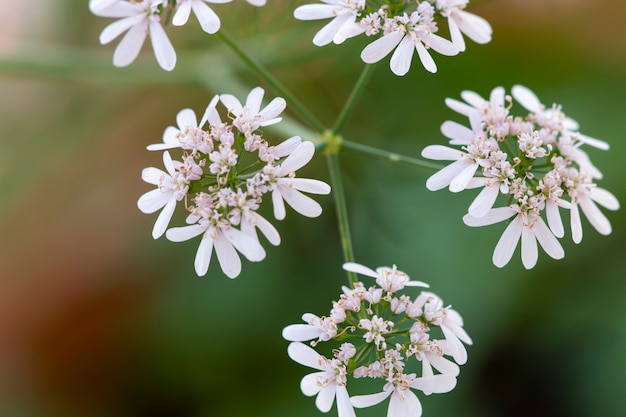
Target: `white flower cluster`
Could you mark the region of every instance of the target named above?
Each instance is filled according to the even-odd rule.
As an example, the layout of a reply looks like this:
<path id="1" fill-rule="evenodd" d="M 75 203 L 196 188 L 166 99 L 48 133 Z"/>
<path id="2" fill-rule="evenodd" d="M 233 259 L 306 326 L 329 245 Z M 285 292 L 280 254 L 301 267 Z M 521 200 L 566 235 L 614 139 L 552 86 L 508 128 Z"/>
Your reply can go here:
<path id="1" fill-rule="evenodd" d="M 588 155 L 581 148 L 584 144 L 605 150 L 609 148 L 608 143 L 578 133 L 578 123 L 565 116 L 558 105 L 545 107 L 531 90 L 516 84 L 512 89 L 512 97 L 505 94 L 504 88 L 498 87 L 493 90 L 488 101 L 471 91 L 464 91 L 461 95 L 465 102 L 449 99 L 445 100 L 448 107 L 469 118 L 470 128 L 451 121 L 444 122 L 441 129 L 452 145 L 459 145 L 461 149 L 438 145 L 427 146 L 421 156 L 436 160 L 449 160 L 454 162 L 430 177 L 426 184 L 429 190 L 438 190 L 447 187 L 454 193 L 471 188 L 482 188 L 462 220 L 469 226 L 484 226 L 511 219 L 494 251 L 493 263 L 500 268 L 509 262 L 520 240 L 523 265 L 530 270 L 537 262 L 537 242 L 554 259 L 564 258 L 564 251 L 557 238 L 564 237 L 564 228 L 559 209 L 569 209 L 572 238 L 576 244 L 582 240 L 582 228 L 579 207 L 598 232 L 604 235 L 611 234 L 611 225 L 596 203 L 610 210 L 617 210 L 620 204 L 611 193 L 597 186 L 595 180 L 602 179 L 602 173 L 592 164 Z M 523 116 L 515 116 L 510 113 L 514 99 L 529 112 Z M 500 193 L 506 197 L 507 206 L 493 208 Z M 545 212 L 547 225 L 542 217 Z"/>
<path id="2" fill-rule="evenodd" d="M 214 247 L 221 269 L 230 278 L 237 277 L 242 269 L 238 251 L 251 261 L 261 261 L 266 256 L 256 233 L 257 227 L 272 245 L 279 245 L 280 237 L 273 225 L 256 212 L 265 194 L 271 193 L 275 218 L 281 220 L 286 216 L 285 202 L 302 215 L 315 218 L 322 213 L 321 206 L 300 191 L 316 194 L 328 194 L 331 188 L 322 181 L 295 177 L 295 172 L 310 161 L 315 151 L 313 143 L 293 137 L 273 147 L 262 137 L 261 127 L 277 123 L 281 120 L 278 116 L 286 106 L 284 98 L 274 98 L 263 110 L 261 107 L 264 91 L 259 86 L 250 92 L 244 106 L 232 95 L 224 94 L 213 98 L 199 123 L 192 109 L 181 110 L 177 116 L 177 127 L 170 126 L 165 130 L 162 143 L 147 146 L 149 150 L 164 150 L 163 159 L 166 171 L 152 167 L 143 170 L 142 180 L 158 187 L 142 195 L 138 201 L 138 208 L 146 214 L 161 210 L 151 234 L 155 239 L 165 234 L 170 241 L 180 242 L 203 235 L 195 259 L 195 269 L 198 275 L 206 275 Z M 189 213 L 186 226 L 167 229 L 178 202 L 183 202 Z M 226 107 L 231 122 L 223 122 L 216 108 L 219 101 Z M 173 160 L 168 149 L 180 149 L 182 160 Z"/>
<path id="3" fill-rule="evenodd" d="M 429 287 L 424 283 L 410 280 L 406 274 L 396 268 L 380 267 L 375 271 L 357 263 L 345 263 L 344 269 L 377 279 L 375 285 L 367 287 L 359 281 L 353 288 L 343 287 L 343 293 L 338 301 L 334 301 L 329 316 L 319 317 L 309 313 L 302 317 L 307 324 L 292 324 L 283 329 L 283 337 L 290 342 L 287 353 L 294 361 L 317 370 L 301 379 L 301 389 L 306 396 L 316 396 L 316 405 L 321 412 L 329 412 L 336 397 L 338 417 L 355 416 L 354 407 L 361 408 L 372 406 L 390 398 L 387 417 L 419 417 L 422 413 L 421 403 L 411 389 L 421 391 L 425 394 L 448 392 L 455 387 L 460 365 L 467 362 L 467 353 L 463 343 L 472 344 L 471 339 L 464 330 L 461 316 L 454 310 L 443 305 L 443 301 L 432 292 L 422 292 L 413 300 L 409 296 L 397 293 L 407 286 Z M 348 377 L 381 380 L 382 392 L 350 397 L 347 390 Z M 326 349 L 328 357 L 322 355 L 304 342 L 309 341 L 311 346 L 321 348 L 334 344 Z M 436 339 L 430 334 L 434 329 L 442 339 Z"/>
<path id="4" fill-rule="evenodd" d="M 232 0 L 90 0 L 89 5 L 90 11 L 94 14 L 101 17 L 119 18 L 119 20 L 110 24 L 100 34 L 100 44 L 108 44 L 126 31 L 126 34 L 119 43 L 114 53 L 113 62 L 115 66 L 122 67 L 129 65 L 136 59 L 148 34 L 158 63 L 164 70 L 171 71 L 176 65 L 176 53 L 163 28 L 162 21 L 164 17 L 173 12 L 171 23 L 175 26 L 186 25 L 192 10 L 196 16 L 203 30 L 210 34 L 216 33 L 220 27 L 221 23 L 217 14 L 206 3 L 227 3 Z M 267 0 L 246 0 L 251 4 L 257 6 L 264 6 Z"/>
<path id="5" fill-rule="evenodd" d="M 464 34 L 477 43 L 484 44 L 491 40 L 492 28 L 486 20 L 464 10 L 470 0 L 407 0 L 403 1 L 391 0 L 380 1 L 352 0 L 324 0 L 324 4 L 309 4 L 298 7 L 294 12 L 296 19 L 304 20 L 333 19 L 314 36 L 313 43 L 318 46 L 326 45 L 332 42 L 338 44 L 349 38 L 362 34 L 369 36 L 383 35 L 367 46 L 361 53 L 361 57 L 364 62 L 370 64 L 380 61 L 395 49 L 390 62 L 390 68 L 395 75 L 403 76 L 409 71 L 413 55 L 416 51 L 425 69 L 433 73 L 437 71 L 437 67 L 428 50 L 432 49 L 443 55 L 453 56 L 465 50 Z M 436 34 L 439 28 L 436 19 L 440 17 L 445 18 L 449 29 L 451 42 Z"/>

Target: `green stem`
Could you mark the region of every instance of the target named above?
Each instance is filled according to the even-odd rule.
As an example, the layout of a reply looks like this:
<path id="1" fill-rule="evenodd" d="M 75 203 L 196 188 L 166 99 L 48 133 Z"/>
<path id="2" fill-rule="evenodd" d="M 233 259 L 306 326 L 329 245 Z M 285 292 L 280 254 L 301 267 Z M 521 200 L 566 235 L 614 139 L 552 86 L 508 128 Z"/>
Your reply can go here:
<path id="1" fill-rule="evenodd" d="M 332 134 L 340 134 L 349 117 L 352 113 L 356 104 L 368 81 L 373 71 L 374 65 L 368 65 L 366 64 L 363 69 L 345 104 L 332 129 Z"/>
<path id="2" fill-rule="evenodd" d="M 358 143 L 349 141 L 344 139 L 341 143 L 342 147 L 364 154 L 392 162 L 397 162 L 429 170 L 437 171 L 445 167 L 444 166 L 427 161 L 390 152 Z"/>
<path id="3" fill-rule="evenodd" d="M 326 152 L 327 159 L 329 170 L 331 187 L 332 187 L 340 235 L 343 256 L 345 262 L 354 262 L 355 260 L 349 227 L 347 212 L 347 208 L 339 164 L 337 152 Z M 347 272 L 349 284 L 353 284 L 357 282 L 356 274 L 352 272 Z"/>
<path id="4" fill-rule="evenodd" d="M 296 112 L 316 130 L 321 133 L 326 130 L 322 124 L 317 119 L 282 83 L 277 79 L 258 61 L 241 48 L 233 38 L 222 30 L 214 34 L 221 39 L 230 49 L 284 98 L 294 108 Z"/>

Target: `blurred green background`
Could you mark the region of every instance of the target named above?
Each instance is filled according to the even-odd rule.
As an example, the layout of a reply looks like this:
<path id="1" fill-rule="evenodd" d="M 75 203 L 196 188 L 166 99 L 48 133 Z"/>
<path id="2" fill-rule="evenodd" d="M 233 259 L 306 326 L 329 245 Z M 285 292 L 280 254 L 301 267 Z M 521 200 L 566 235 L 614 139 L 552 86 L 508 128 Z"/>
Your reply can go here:
<path id="1" fill-rule="evenodd" d="M 194 19 L 184 28 L 167 28 L 180 59 L 176 69 L 168 74 L 157 66 L 148 43 L 134 65 L 120 70 L 110 64 L 114 46 L 99 46 L 98 34 L 111 20 L 89 15 L 86 0 L 44 0 L 24 2 L 0 0 L 0 193 L 0 417 L 89 417 L 319 416 L 313 400 L 300 394 L 299 381 L 309 370 L 290 361 L 280 329 L 299 320 L 302 312 L 327 313 L 345 280 L 331 196 L 317 198 L 326 209 L 319 219 L 309 220 L 289 211 L 286 220 L 277 224 L 284 244 L 267 248 L 267 260 L 257 264 L 245 262 L 241 277 L 229 281 L 214 263 L 206 277 L 195 277 L 192 262 L 199 240 L 177 244 L 149 236 L 156 216 L 141 214 L 135 200 L 151 187 L 139 179 L 144 166 L 161 166 L 161 155 L 144 150 L 146 145 L 160 141 L 163 130 L 185 106 L 201 113 L 214 93 L 236 93 L 240 98 L 255 85 L 264 85 L 270 98 L 276 95 L 211 36 L 204 34 Z M 357 261 L 372 267 L 395 264 L 414 278 L 423 281 L 464 316 L 466 329 L 475 340 L 454 392 L 422 398 L 425 416 L 585 416 L 626 417 L 626 279 L 625 211 L 606 212 L 615 230 L 609 237 L 600 236 L 585 220 L 583 243 L 574 246 L 568 234 L 562 241 L 567 258 L 556 262 L 541 252 L 536 269 L 524 271 L 518 251 L 509 265 L 500 270 L 491 264 L 491 253 L 504 226 L 471 229 L 460 221 L 475 193 L 428 192 L 423 185 L 430 172 L 377 160 L 346 150 L 341 157 Z M 443 103 L 468 88 L 486 97 L 494 86 L 522 83 L 534 90 L 545 104 L 556 102 L 581 125 L 581 132 L 610 142 L 611 151 L 588 150 L 591 158 L 606 176 L 599 184 L 626 202 L 626 169 L 620 155 L 626 154 L 626 38 L 620 28 L 626 18 L 626 3 L 621 0 L 474 0 L 469 10 L 490 20 L 495 39 L 485 47 L 468 42 L 468 51 L 452 58 L 435 55 L 440 70 L 435 76 L 424 71 L 415 57 L 410 74 L 400 78 L 390 73 L 387 59 L 380 63 L 344 134 L 348 139 L 415 157 L 425 145 L 446 142 L 438 130 L 442 122 L 456 117 Z M 331 126 L 362 67 L 359 57 L 366 38 L 317 49 L 310 41 L 323 22 L 296 22 L 290 15 L 299 2 L 272 0 L 261 10 L 237 0 L 232 4 L 214 6 L 225 28 L 272 71 L 326 124 Z M 301 175 L 328 180 L 325 161 L 320 154 Z M 359 416 L 386 416 L 386 404 L 358 412 Z"/>

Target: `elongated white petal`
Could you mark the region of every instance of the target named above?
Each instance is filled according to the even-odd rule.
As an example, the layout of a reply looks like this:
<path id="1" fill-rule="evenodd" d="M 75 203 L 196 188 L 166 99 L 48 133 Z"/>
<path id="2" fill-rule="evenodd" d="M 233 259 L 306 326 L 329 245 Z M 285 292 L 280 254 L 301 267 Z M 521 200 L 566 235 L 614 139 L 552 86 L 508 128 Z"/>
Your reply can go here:
<path id="1" fill-rule="evenodd" d="M 408 73 L 415 48 L 414 47 L 414 43 L 409 36 L 405 36 L 398 45 L 393 54 L 390 61 L 390 67 L 393 73 L 399 76 L 402 76 Z"/>
<path id="2" fill-rule="evenodd" d="M 146 148 L 151 151 L 162 150 L 177 148 L 181 146 L 177 136 L 180 130 L 172 126 L 168 126 L 165 130 L 163 134 L 163 143 L 152 144 L 147 146 Z"/>
<path id="3" fill-rule="evenodd" d="M 284 201 L 282 197 L 281 192 L 277 186 L 272 192 L 272 198 L 274 217 L 278 220 L 282 220 L 286 217 L 286 213 Z"/>
<path id="4" fill-rule="evenodd" d="M 476 171 L 478 167 L 478 163 L 472 163 L 468 160 L 462 160 L 468 162 L 467 166 L 451 181 L 449 188 L 451 192 L 459 192 L 464 190 L 472 178 Z"/>
<path id="5" fill-rule="evenodd" d="M 300 144 L 283 162 L 278 168 L 276 172 L 276 176 L 284 176 L 299 169 L 308 163 L 312 158 L 315 151 L 315 147 L 313 143 L 309 141 L 305 141 Z"/>
<path id="6" fill-rule="evenodd" d="M 237 277 L 241 271 L 241 261 L 236 249 L 222 231 L 218 232 L 218 237 L 214 242 L 215 250 L 219 264 L 224 274 L 231 278 Z"/>
<path id="7" fill-rule="evenodd" d="M 197 127 L 201 127 L 208 121 L 209 124 L 217 125 L 222 123 L 219 114 L 216 109 L 217 102 L 219 101 L 220 97 L 219 95 L 215 95 L 211 100 L 205 111 L 201 120 Z"/>
<path id="8" fill-rule="evenodd" d="M 415 43 L 415 48 L 422 64 L 426 70 L 432 73 L 436 73 L 437 67 L 432 57 L 429 53 L 425 47 L 421 42 Z"/>
<path id="9" fill-rule="evenodd" d="M 155 212 L 165 206 L 172 198 L 171 194 L 164 193 L 158 188 L 147 192 L 141 196 L 138 200 L 137 204 L 139 209 L 144 213 L 150 214 Z"/>
<path id="10" fill-rule="evenodd" d="M 542 219 L 539 219 L 537 223 L 534 225 L 533 230 L 537 240 L 543 249 L 548 255 L 554 259 L 562 259 L 564 256 L 564 251 L 561 245 L 549 228 L 546 225 Z"/>
<path id="11" fill-rule="evenodd" d="M 409 385 L 413 388 L 419 390 L 424 391 L 425 389 L 433 393 L 445 393 L 450 391 L 455 388 L 457 382 L 455 377 L 450 375 L 442 374 L 425 377 L 417 378 Z"/>
<path id="12" fill-rule="evenodd" d="M 192 1 L 188 1 L 184 2 L 178 2 L 178 6 L 174 15 L 172 19 L 172 24 L 175 26 L 181 26 L 187 23 L 190 16 L 191 11 Z"/>
<path id="13" fill-rule="evenodd" d="M 580 141 L 586 144 L 599 149 L 604 150 L 609 150 L 610 148 L 609 144 L 606 142 L 602 140 L 591 137 L 578 133 L 577 136 Z"/>
<path id="14" fill-rule="evenodd" d="M 337 385 L 334 383 L 330 383 L 321 389 L 316 398 L 315 403 L 319 410 L 325 413 L 329 412 L 331 408 L 335 398 Z"/>
<path id="15" fill-rule="evenodd" d="M 453 43 L 442 37 L 435 34 L 430 34 L 424 39 L 424 43 L 429 47 L 440 54 L 446 56 L 454 56 L 459 53 L 459 49 Z"/>
<path id="16" fill-rule="evenodd" d="M 351 403 L 347 390 L 345 386 L 337 386 L 336 391 L 337 407 L 338 413 L 338 417 L 357 417 Z"/>
<path id="17" fill-rule="evenodd" d="M 286 156 L 292 153 L 302 142 L 301 138 L 298 136 L 294 136 L 282 142 L 274 147 L 274 152 L 277 156 L 282 157 Z"/>
<path id="18" fill-rule="evenodd" d="M 572 238 L 575 244 L 580 243 L 583 235 L 582 226 L 580 215 L 577 203 L 572 203 L 570 211 L 570 218 Z"/>
<path id="19" fill-rule="evenodd" d="M 445 358 L 445 357 L 433 354 L 428 355 L 429 360 L 433 367 L 443 374 L 453 376 L 455 377 L 459 375 L 460 371 L 460 367 L 455 363 Z"/>
<path id="20" fill-rule="evenodd" d="M 276 246 L 280 244 L 281 240 L 280 236 L 276 228 L 267 220 L 263 217 L 257 214 L 256 219 L 256 226 L 263 234 L 266 238 L 272 245 Z"/>
<path id="21" fill-rule="evenodd" d="M 259 113 L 265 120 L 259 125 L 266 126 L 277 123 L 282 119 L 276 117 L 283 112 L 286 107 L 286 101 L 280 97 L 276 97 L 261 111 Z"/>
<path id="22" fill-rule="evenodd" d="M 166 231 L 166 237 L 167 239 L 173 242 L 179 242 L 186 241 L 195 237 L 203 233 L 207 230 L 207 227 L 200 224 L 194 224 L 194 225 L 172 228 Z"/>
<path id="23" fill-rule="evenodd" d="M 203 1 L 192 1 L 192 8 L 199 22 L 201 27 L 206 33 L 213 34 L 217 32 L 220 28 L 221 24 L 220 20 L 217 14 Z"/>
<path id="24" fill-rule="evenodd" d="M 288 347 L 288 354 L 291 359 L 300 364 L 315 369 L 324 371 L 323 367 L 319 364 L 320 356 L 314 349 L 300 342 L 292 342 Z"/>
<path id="25" fill-rule="evenodd" d="M 373 270 L 363 265 L 357 263 L 351 262 L 347 262 L 342 265 L 344 270 L 367 276 L 374 278 L 378 278 L 378 274 Z"/>
<path id="26" fill-rule="evenodd" d="M 290 178 L 290 183 L 293 188 L 306 193 L 318 194 L 325 195 L 330 193 L 331 189 L 329 185 L 321 181 L 313 179 L 303 178 Z"/>
<path id="27" fill-rule="evenodd" d="M 197 118 L 195 112 L 191 109 L 187 108 L 178 112 L 176 118 L 177 124 L 180 129 L 184 129 L 188 127 L 194 128 L 198 127 Z"/>
<path id="28" fill-rule="evenodd" d="M 403 390 L 401 394 L 396 388 L 391 396 L 387 415 L 390 416 L 417 417 L 421 417 L 422 413 L 422 407 L 416 395 L 409 390 Z"/>
<path id="29" fill-rule="evenodd" d="M 317 327 L 305 324 L 292 324 L 284 328 L 282 332 L 282 337 L 289 341 L 296 342 L 300 342 L 307 341 L 318 338 L 321 333 L 321 329 Z"/>
<path id="30" fill-rule="evenodd" d="M 310 397 L 318 394 L 323 387 L 318 383 L 318 378 L 323 378 L 328 374 L 325 372 L 314 372 L 303 377 L 300 383 L 300 387 L 303 394 Z"/>
<path id="31" fill-rule="evenodd" d="M 296 211 L 304 216 L 314 218 L 319 216 L 322 212 L 322 207 L 316 201 L 293 188 L 281 185 L 282 181 L 281 179 L 278 184 L 278 188 L 280 188 L 281 195 L 288 204 Z"/>
<path id="32" fill-rule="evenodd" d="M 134 61 L 138 55 L 145 40 L 148 27 L 147 21 L 141 20 L 129 29 L 116 48 L 113 57 L 113 64 L 118 67 L 125 67 Z"/>
<path id="33" fill-rule="evenodd" d="M 165 71 L 172 71 L 176 64 L 176 53 L 169 39 L 160 23 L 151 21 L 150 24 L 150 33 L 153 50 L 158 63 Z"/>
<path id="34" fill-rule="evenodd" d="M 351 404 L 355 407 L 360 408 L 366 408 L 380 403 L 386 399 L 390 395 L 392 391 L 391 390 L 372 394 L 351 396 L 350 400 Z"/>
<path id="35" fill-rule="evenodd" d="M 138 15 L 139 11 L 134 4 L 127 1 L 113 0 L 92 0 L 90 3 L 90 11 L 97 16 L 115 18 L 123 18 Z"/>
<path id="36" fill-rule="evenodd" d="M 516 211 L 510 207 L 501 207 L 492 209 L 480 217 L 476 217 L 470 214 L 466 214 L 463 218 L 463 222 L 468 226 L 473 227 L 479 227 L 494 224 L 508 219 L 515 215 Z"/>
<path id="37" fill-rule="evenodd" d="M 237 98 L 232 95 L 228 94 L 221 94 L 219 97 L 221 101 L 228 110 L 229 112 L 237 114 L 241 113 L 243 107 Z"/>
<path id="38" fill-rule="evenodd" d="M 467 159 L 460 159 L 445 167 L 428 178 L 426 184 L 427 189 L 431 191 L 436 191 L 450 185 L 456 176 L 463 172 L 466 168 L 473 164 Z"/>
<path id="39" fill-rule="evenodd" d="M 131 15 L 131 16 L 121 19 L 110 24 L 104 28 L 99 37 L 100 44 L 107 44 L 135 25 L 144 17 L 140 15 Z"/>
<path id="40" fill-rule="evenodd" d="M 174 212 L 176 205 L 176 200 L 171 196 L 170 199 L 165 206 L 164 206 L 155 223 L 152 232 L 153 239 L 157 239 L 162 236 L 165 232 L 168 226 Z"/>
<path id="41" fill-rule="evenodd" d="M 422 150 L 421 155 L 422 157 L 434 160 L 450 160 L 455 161 L 461 159 L 463 154 L 460 150 L 441 145 L 429 145 Z"/>
<path id="42" fill-rule="evenodd" d="M 516 217 L 507 227 L 498 242 L 494 251 L 492 259 L 494 265 L 500 268 L 504 266 L 510 261 L 521 236 L 522 231 L 522 227 L 518 218 Z"/>
<path id="43" fill-rule="evenodd" d="M 548 224 L 552 232 L 556 237 L 560 238 L 564 236 L 564 229 L 559 210 L 559 206 L 555 202 L 549 201 L 546 204 L 546 217 L 548 221 Z"/>
<path id="44" fill-rule="evenodd" d="M 445 103 L 449 108 L 462 115 L 469 116 L 476 113 L 477 109 L 467 104 L 457 100 L 449 98 L 445 98 Z"/>
<path id="45" fill-rule="evenodd" d="M 465 42 L 460 29 L 455 20 L 451 15 L 448 19 L 448 23 L 451 39 L 453 43 L 461 52 L 465 51 L 466 47 Z"/>
<path id="46" fill-rule="evenodd" d="M 336 16 L 337 7 L 331 5 L 313 4 L 308 4 L 297 7 L 294 11 L 294 17 L 299 20 L 317 20 L 330 18 Z"/>
<path id="47" fill-rule="evenodd" d="M 258 114 L 260 110 L 262 102 L 263 97 L 265 92 L 263 88 L 259 87 L 256 87 L 251 90 L 246 99 L 246 106 L 250 111 L 250 112 L 254 114 Z"/>
<path id="48" fill-rule="evenodd" d="M 532 112 L 540 111 L 542 106 L 540 101 L 533 91 L 524 86 L 520 85 L 514 85 L 511 90 L 512 96 L 526 109 Z"/>
<path id="49" fill-rule="evenodd" d="M 149 167 L 142 170 L 142 180 L 150 184 L 155 185 L 159 185 L 162 177 L 168 175 L 167 173 L 160 169 L 153 167 Z"/>
<path id="50" fill-rule="evenodd" d="M 611 225 L 609 221 L 606 217 L 589 197 L 585 196 L 586 197 L 579 198 L 579 203 L 580 207 L 588 220 L 593 226 L 600 234 L 607 235 L 611 233 L 612 229 Z"/>
<path id="51" fill-rule="evenodd" d="M 405 35 L 398 31 L 394 31 L 376 40 L 365 47 L 361 53 L 361 59 L 366 63 L 370 64 L 378 62 L 390 53 L 400 42 Z"/>
<path id="52" fill-rule="evenodd" d="M 447 121 L 442 124 L 441 129 L 442 134 L 448 138 L 451 139 L 450 143 L 456 145 L 467 145 L 475 138 L 476 134 L 472 130 L 465 126 L 453 121 Z"/>
<path id="53" fill-rule="evenodd" d="M 263 248 L 257 240 L 252 238 L 239 230 L 233 228 L 221 229 L 221 232 L 234 247 L 246 257 L 249 261 L 256 262 L 263 260 L 266 254 Z"/>
<path id="54" fill-rule="evenodd" d="M 492 209 L 499 194 L 499 188 L 496 184 L 495 186 L 486 186 L 478 195 L 473 201 L 468 209 L 468 213 L 474 217 L 481 217 L 488 213 Z"/>
<path id="55" fill-rule="evenodd" d="M 614 211 L 620 209 L 620 203 L 614 195 L 608 191 L 601 188 L 595 187 L 590 190 L 590 198 L 597 203 L 606 208 Z"/>
<path id="56" fill-rule="evenodd" d="M 464 365 L 467 361 L 467 353 L 465 347 L 457 337 L 451 329 L 444 325 L 441 325 L 441 329 L 446 339 L 448 348 L 450 349 L 450 354 L 459 365 Z"/>
<path id="57" fill-rule="evenodd" d="M 317 46 L 323 46 L 327 45 L 333 41 L 333 39 L 337 33 L 345 23 L 351 20 L 354 20 L 354 16 L 349 13 L 344 12 L 338 15 L 332 20 L 324 26 L 321 30 L 317 32 L 313 39 L 313 43 Z"/>
<path id="58" fill-rule="evenodd" d="M 195 270 L 198 276 L 204 276 L 208 271 L 212 255 L 214 241 L 209 235 L 205 235 L 201 241 L 197 251 L 194 263 Z"/>
<path id="59" fill-rule="evenodd" d="M 521 235 L 521 250 L 522 262 L 525 268 L 529 269 L 533 268 L 536 264 L 538 257 L 537 241 L 536 240 L 535 235 L 530 227 L 522 226 Z"/>
<path id="60" fill-rule="evenodd" d="M 460 28 L 464 34 L 475 42 L 480 44 L 484 44 L 490 42 L 492 37 L 492 29 L 489 23 L 484 18 L 462 10 L 460 10 L 456 16 L 458 16 L 455 20 L 457 21 Z"/>

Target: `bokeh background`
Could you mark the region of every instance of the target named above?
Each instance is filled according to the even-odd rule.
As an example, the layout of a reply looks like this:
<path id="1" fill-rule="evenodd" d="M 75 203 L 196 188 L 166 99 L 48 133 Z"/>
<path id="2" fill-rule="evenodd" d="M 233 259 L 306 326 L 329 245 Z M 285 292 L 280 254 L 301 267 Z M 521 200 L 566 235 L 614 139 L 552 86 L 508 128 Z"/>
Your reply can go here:
<path id="1" fill-rule="evenodd" d="M 205 278 L 194 276 L 193 260 L 198 240 L 176 244 L 149 236 L 155 217 L 139 213 L 135 200 L 151 187 L 139 179 L 144 166 L 161 166 L 161 155 L 146 151 L 184 106 L 202 111 L 213 94 L 229 92 L 242 96 L 255 85 L 265 85 L 214 38 L 203 33 L 195 21 L 183 28 L 167 28 L 180 59 L 172 74 L 158 68 L 148 44 L 135 64 L 122 70 L 110 64 L 114 46 L 99 46 L 98 33 L 111 21 L 88 14 L 87 0 L 0 0 L 0 283 L 0 417 L 91 417 L 318 416 L 313 400 L 300 394 L 299 380 L 308 370 L 288 360 L 280 329 L 299 320 L 302 312 L 327 313 L 345 280 L 331 196 L 318 197 L 326 211 L 314 221 L 291 213 L 278 226 L 284 244 L 267 248 L 267 260 L 257 264 L 245 262 L 242 276 L 229 281 L 214 264 Z M 524 271 L 518 253 L 504 269 L 495 268 L 489 259 L 503 226 L 469 229 L 460 221 L 474 193 L 428 192 L 423 185 L 430 172 L 374 159 L 345 149 L 341 157 L 357 261 L 370 266 L 395 264 L 414 278 L 429 282 L 432 289 L 462 314 L 474 342 L 454 392 L 422 398 L 425 416 L 499 417 L 503 416 L 626 417 L 626 251 L 624 210 L 607 213 L 615 231 L 608 237 L 601 236 L 585 221 L 583 243 L 574 246 L 568 234 L 562 241 L 567 258 L 557 262 L 541 253 L 536 269 Z M 590 148 L 589 155 L 606 176 L 599 184 L 626 203 L 626 38 L 620 28 L 626 19 L 626 3 L 621 0 L 474 0 L 469 10 L 490 20 L 495 39 L 485 47 L 468 42 L 468 51 L 454 58 L 435 56 L 440 72 L 431 76 L 416 61 L 406 77 L 392 76 L 386 60 L 379 64 L 344 134 L 352 140 L 415 157 L 425 145 L 445 142 L 438 126 L 455 115 L 443 103 L 468 88 L 487 96 L 493 87 L 521 83 L 533 89 L 545 103 L 556 102 L 581 125 L 582 132 L 611 143 L 608 153 Z M 310 41 L 323 22 L 296 22 L 290 15 L 301 2 L 273 0 L 262 10 L 237 0 L 232 4 L 214 6 L 225 28 L 277 76 L 327 125 L 331 125 L 363 66 L 358 56 L 365 38 L 317 49 Z M 319 155 L 301 174 L 328 180 L 325 160 Z M 358 412 L 359 416 L 386 416 L 386 404 Z"/>

